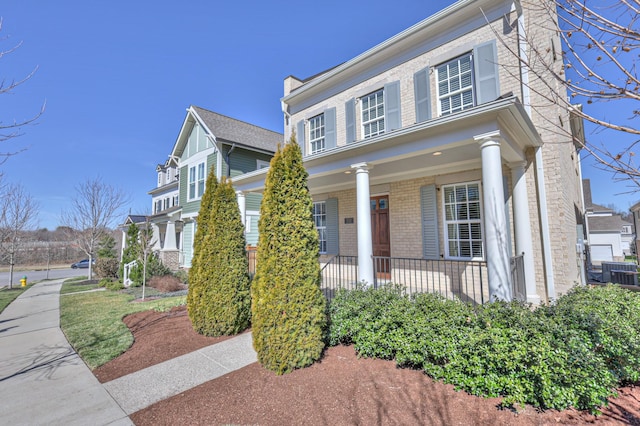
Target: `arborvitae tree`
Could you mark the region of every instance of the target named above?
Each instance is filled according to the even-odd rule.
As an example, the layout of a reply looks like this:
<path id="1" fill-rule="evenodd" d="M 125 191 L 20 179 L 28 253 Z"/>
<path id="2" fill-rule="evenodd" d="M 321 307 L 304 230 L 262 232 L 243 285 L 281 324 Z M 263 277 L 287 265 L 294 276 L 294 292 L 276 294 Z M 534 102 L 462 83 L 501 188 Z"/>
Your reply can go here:
<path id="1" fill-rule="evenodd" d="M 97 257 L 100 258 L 116 258 L 116 252 L 115 248 L 116 244 L 115 238 L 110 234 L 106 234 L 100 241 L 98 246 Z"/>
<path id="2" fill-rule="evenodd" d="M 206 183 L 205 191 L 202 197 L 198 217 L 198 223 L 193 246 L 194 254 L 191 263 L 188 280 L 187 308 L 189 317 L 192 323 L 194 330 L 201 334 L 206 324 L 205 312 L 203 309 L 203 301 L 202 299 L 206 281 L 202 276 L 203 272 L 210 268 L 210 260 L 205 255 L 203 248 L 203 243 L 205 236 L 209 234 L 209 220 L 213 204 L 213 200 L 218 184 L 214 167 L 212 166 L 209 172 Z"/>
<path id="3" fill-rule="evenodd" d="M 303 165 L 301 152 L 294 135 L 284 147 L 276 152 L 267 175 L 260 213 L 256 276 L 252 284 L 252 324 L 253 344 L 262 365 L 279 374 L 307 366 L 319 359 L 324 348 L 324 331 L 326 324 L 326 301 L 320 289 L 320 276 L 318 235 L 314 225 L 312 213 L 313 204 L 307 186 L 308 175 Z"/>
<path id="4" fill-rule="evenodd" d="M 218 185 L 213 198 L 212 207 L 208 221 L 208 234 L 204 236 L 201 248 L 200 259 L 208 259 L 207 266 L 200 271 L 200 278 L 204 284 L 202 298 L 205 321 L 198 331 L 206 336 L 214 336 L 236 334 L 246 329 L 249 325 L 251 310 L 251 301 L 249 287 L 248 264 L 244 231 L 237 202 L 235 191 L 230 180 L 223 178 L 222 182 Z"/>
<path id="5" fill-rule="evenodd" d="M 134 222 L 128 226 L 125 245 L 123 252 L 122 261 L 119 270 L 120 279 L 124 279 L 124 265 L 138 259 L 140 254 L 139 237 L 139 228 Z M 142 270 L 136 267 L 135 267 L 130 270 L 129 278 L 140 285 L 142 281 Z"/>

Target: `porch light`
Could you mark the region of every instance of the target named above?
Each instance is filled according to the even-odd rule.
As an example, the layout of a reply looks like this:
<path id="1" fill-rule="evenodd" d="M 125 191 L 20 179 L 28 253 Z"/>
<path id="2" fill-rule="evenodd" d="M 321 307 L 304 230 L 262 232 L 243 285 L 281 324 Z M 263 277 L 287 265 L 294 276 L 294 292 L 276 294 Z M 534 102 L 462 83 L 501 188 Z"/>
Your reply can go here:
<path id="1" fill-rule="evenodd" d="M 434 156 L 438 156 L 442 154 L 442 153 L 441 151 L 437 151 L 432 154 Z"/>
<path id="2" fill-rule="evenodd" d="M 343 173 L 347 174 L 347 175 L 352 173 L 351 170 L 347 170 Z"/>

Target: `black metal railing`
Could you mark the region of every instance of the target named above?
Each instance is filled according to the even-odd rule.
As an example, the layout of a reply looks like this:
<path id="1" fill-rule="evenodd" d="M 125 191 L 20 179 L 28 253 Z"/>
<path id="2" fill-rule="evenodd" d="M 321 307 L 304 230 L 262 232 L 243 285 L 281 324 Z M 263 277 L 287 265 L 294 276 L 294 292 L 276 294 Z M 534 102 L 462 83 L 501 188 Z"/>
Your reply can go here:
<path id="1" fill-rule="evenodd" d="M 381 257 L 374 256 L 374 264 L 375 270 L 374 283 L 376 287 L 384 283 L 392 283 L 402 285 L 407 294 L 420 293 L 437 293 L 448 299 L 459 299 L 465 302 L 476 304 L 482 304 L 489 300 L 488 287 L 484 284 L 487 276 L 486 262 L 476 261 L 445 260 Z"/>
<path id="2" fill-rule="evenodd" d="M 524 268 L 524 252 L 523 254 L 516 256 L 510 258 L 510 270 L 512 286 L 512 293 L 513 299 L 521 301 L 526 302 L 527 298 L 526 291 L 526 286 Z"/>
<path id="3" fill-rule="evenodd" d="M 488 275 L 486 261 L 438 260 L 384 257 L 374 256 L 373 260 L 375 272 L 373 286 L 377 287 L 388 282 L 402 286 L 407 294 L 420 293 L 437 293 L 448 299 L 457 299 L 474 304 L 483 304 L 490 301 L 487 279 Z M 326 262 L 321 262 L 321 289 L 328 300 L 332 300 L 338 289 L 355 289 L 358 283 L 358 256 L 335 255 Z M 523 255 L 510 258 L 511 281 L 514 299 L 526 301 L 526 290 Z M 256 261 L 256 248 L 247 249 L 250 276 L 255 273 Z"/>
<path id="4" fill-rule="evenodd" d="M 336 255 L 330 259 L 325 263 L 321 265 L 321 289 L 328 300 L 332 300 L 337 290 L 341 288 L 348 289 L 355 289 L 358 282 L 358 260 L 357 256 L 344 256 Z"/>

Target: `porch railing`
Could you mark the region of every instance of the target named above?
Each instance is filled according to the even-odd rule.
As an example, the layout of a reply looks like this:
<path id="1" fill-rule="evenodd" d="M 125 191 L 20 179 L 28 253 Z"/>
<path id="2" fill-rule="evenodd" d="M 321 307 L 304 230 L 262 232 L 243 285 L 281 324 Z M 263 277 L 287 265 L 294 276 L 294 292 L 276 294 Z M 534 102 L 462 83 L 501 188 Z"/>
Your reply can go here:
<path id="1" fill-rule="evenodd" d="M 336 255 L 327 262 L 321 265 L 321 289 L 328 300 L 332 300 L 337 290 L 341 288 L 348 289 L 355 289 L 358 282 L 358 265 L 357 256 L 344 256 Z"/>
<path id="2" fill-rule="evenodd" d="M 485 282 L 487 275 L 486 262 L 476 261 L 437 260 L 406 258 L 378 257 L 374 255 L 374 264 L 376 272 L 374 276 L 375 286 L 389 282 L 402 285 L 407 294 L 420 293 L 438 293 L 448 299 L 456 298 L 474 304 L 482 304 L 489 300 L 488 287 Z"/>
<path id="3" fill-rule="evenodd" d="M 490 301 L 487 279 L 487 262 L 478 261 L 438 260 L 382 257 L 373 256 L 375 271 L 373 285 L 377 287 L 385 283 L 401 284 L 407 294 L 420 293 L 437 293 L 448 299 L 457 299 L 474 304 L 483 304 Z M 358 256 L 349 256 L 337 255 L 321 264 L 321 289 L 329 301 L 340 288 L 355 289 L 358 282 Z M 524 278 L 523 254 L 510 259 L 514 298 L 526 301 L 526 288 Z M 255 274 L 255 249 L 248 250 L 250 275 Z"/>

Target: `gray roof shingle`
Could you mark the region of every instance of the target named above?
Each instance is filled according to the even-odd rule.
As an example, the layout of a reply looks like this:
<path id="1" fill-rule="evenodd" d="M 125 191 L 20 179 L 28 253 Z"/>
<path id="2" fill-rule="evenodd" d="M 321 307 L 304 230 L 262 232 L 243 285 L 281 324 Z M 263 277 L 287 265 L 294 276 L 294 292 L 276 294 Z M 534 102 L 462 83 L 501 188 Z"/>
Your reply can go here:
<path id="1" fill-rule="evenodd" d="M 278 145 L 284 142 L 283 134 L 273 131 L 245 122 L 213 112 L 197 106 L 192 106 L 200 118 L 217 139 L 232 143 L 237 143 L 249 147 L 271 152 L 275 152 Z"/>

